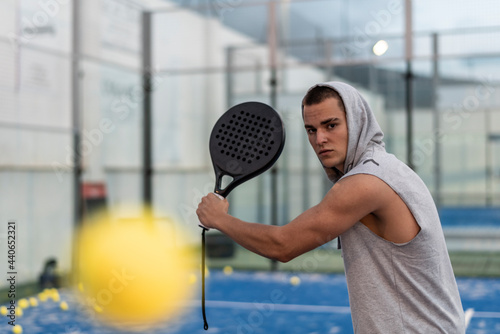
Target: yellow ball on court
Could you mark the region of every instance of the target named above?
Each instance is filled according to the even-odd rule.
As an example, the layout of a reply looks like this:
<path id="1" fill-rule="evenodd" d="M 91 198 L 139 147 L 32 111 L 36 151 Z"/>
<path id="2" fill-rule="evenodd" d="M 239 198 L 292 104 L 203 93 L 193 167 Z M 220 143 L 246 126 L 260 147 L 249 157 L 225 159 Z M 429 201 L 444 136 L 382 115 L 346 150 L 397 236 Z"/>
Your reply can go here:
<path id="1" fill-rule="evenodd" d="M 15 325 L 14 327 L 13 325 L 12 331 L 14 334 L 18 334 L 23 333 L 23 330 L 21 325 Z"/>
<path id="2" fill-rule="evenodd" d="M 300 278 L 297 276 L 292 276 L 289 281 L 291 285 L 296 286 L 298 286 L 301 282 Z"/>
<path id="3" fill-rule="evenodd" d="M 23 298 L 18 301 L 18 303 L 19 307 L 23 309 L 25 309 L 29 307 L 29 303 L 27 299 Z"/>
<path id="4" fill-rule="evenodd" d="M 233 273 L 233 268 L 230 266 L 225 266 L 223 269 L 224 274 L 229 276 L 230 275 Z"/>
<path id="5" fill-rule="evenodd" d="M 45 291 L 43 292 L 38 293 L 38 297 L 41 302 L 43 302 L 48 301 L 46 300 L 50 297 L 48 295 Z"/>
<path id="6" fill-rule="evenodd" d="M 56 291 L 58 290 L 54 291 L 53 291 L 50 296 L 51 299 L 55 302 L 59 302 L 60 300 L 60 296 L 58 292 Z"/>
<path id="7" fill-rule="evenodd" d="M 32 297 L 29 298 L 29 303 L 31 307 L 35 307 L 38 306 L 38 300 L 36 298 Z"/>
<path id="8" fill-rule="evenodd" d="M 16 307 L 15 310 L 15 315 L 19 317 L 23 316 L 23 309 L 19 307 Z"/>
<path id="9" fill-rule="evenodd" d="M 60 303 L 60 308 L 65 311 L 68 310 L 69 306 L 68 306 L 67 302 L 63 301 Z"/>
<path id="10" fill-rule="evenodd" d="M 185 304 L 196 288 L 188 282 L 193 269 L 193 265 L 196 261 L 193 252 L 189 249 L 184 235 L 179 226 L 170 221 L 155 219 L 150 210 L 140 209 L 123 217 L 123 213 L 110 212 L 106 215 L 96 216 L 84 222 L 77 236 L 75 249 L 78 265 L 74 280 L 82 295 L 82 303 L 92 309 L 97 318 L 112 326 L 143 330 L 180 316 L 181 312 L 186 309 Z"/>
<path id="11" fill-rule="evenodd" d="M 6 316 L 8 312 L 8 310 L 5 306 L 1 306 L 0 309 L 0 313 L 2 316 Z"/>

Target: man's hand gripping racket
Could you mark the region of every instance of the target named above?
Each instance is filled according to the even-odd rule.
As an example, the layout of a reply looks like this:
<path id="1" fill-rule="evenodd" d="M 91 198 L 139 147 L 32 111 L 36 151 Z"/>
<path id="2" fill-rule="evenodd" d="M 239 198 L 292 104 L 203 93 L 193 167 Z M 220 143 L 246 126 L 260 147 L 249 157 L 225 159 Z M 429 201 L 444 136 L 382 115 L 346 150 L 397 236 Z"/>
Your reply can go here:
<path id="1" fill-rule="evenodd" d="M 278 113 L 268 105 L 258 102 L 247 102 L 232 107 L 221 116 L 214 126 L 210 136 L 209 149 L 216 179 L 214 193 L 223 200 L 237 186 L 253 178 L 271 168 L 278 159 L 283 149 L 285 142 L 285 132 L 284 125 Z M 202 308 L 204 323 L 204 330 L 208 329 L 205 310 L 205 232 L 209 229 L 199 223 L 203 229 L 202 234 Z M 223 187 L 223 179 L 226 175 L 232 180 Z"/>

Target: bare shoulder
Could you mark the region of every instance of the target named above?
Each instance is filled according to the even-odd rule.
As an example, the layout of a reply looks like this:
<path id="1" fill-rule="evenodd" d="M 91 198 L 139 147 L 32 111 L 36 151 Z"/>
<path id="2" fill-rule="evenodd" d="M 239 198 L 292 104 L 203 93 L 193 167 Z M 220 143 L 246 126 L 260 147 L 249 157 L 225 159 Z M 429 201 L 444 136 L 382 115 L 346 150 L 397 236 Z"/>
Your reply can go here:
<path id="1" fill-rule="evenodd" d="M 332 199 L 342 197 L 346 198 L 351 201 L 371 201 L 382 205 L 384 202 L 392 200 L 395 193 L 386 183 L 377 177 L 369 174 L 356 174 L 342 179 L 334 185 L 330 191 Z"/>
<path id="2" fill-rule="evenodd" d="M 364 214 L 359 220 L 374 232 L 374 233 L 387 240 L 395 242 L 406 242 L 414 238 L 420 229 L 413 215 L 406 204 L 394 190 L 386 183 L 377 177 L 369 174 L 358 174 L 344 178 L 340 181 L 331 189 L 330 200 L 333 202 L 342 202 L 337 204 L 346 206 L 352 210 L 355 208 L 341 199 L 343 199 L 355 206 Z"/>
<path id="3" fill-rule="evenodd" d="M 373 175 L 365 174 L 356 174 L 342 179 L 333 186 L 323 199 L 322 206 L 336 212 L 353 212 L 363 215 L 357 218 L 361 218 L 366 215 L 379 210 L 386 206 L 391 201 L 391 188 L 381 180 Z"/>
<path id="4" fill-rule="evenodd" d="M 347 177 L 336 183 L 329 191 L 320 203 L 307 210 L 281 229 L 282 234 L 286 236 L 284 240 L 293 240 L 294 247 L 291 258 L 313 249 L 318 246 L 318 240 L 328 241 L 342 234 L 358 222 L 363 223 L 375 233 L 388 240 L 396 242 L 405 242 L 414 237 L 418 231 L 418 227 L 415 223 L 411 214 L 404 203 L 399 197 L 386 183 L 374 176 L 365 174 L 360 174 Z"/>

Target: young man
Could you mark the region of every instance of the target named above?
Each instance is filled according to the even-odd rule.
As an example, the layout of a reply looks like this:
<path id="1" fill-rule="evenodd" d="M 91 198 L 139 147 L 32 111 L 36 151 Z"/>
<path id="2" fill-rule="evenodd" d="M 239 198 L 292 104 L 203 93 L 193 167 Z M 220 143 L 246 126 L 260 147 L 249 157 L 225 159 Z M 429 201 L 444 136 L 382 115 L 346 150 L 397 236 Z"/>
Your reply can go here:
<path id="1" fill-rule="evenodd" d="M 313 86 L 303 99 L 302 108 L 304 124 L 309 140 L 333 186 L 320 203 L 306 211 L 284 226 L 273 226 L 245 222 L 227 214 L 229 203 L 210 194 L 203 198 L 197 211 L 201 223 L 207 227 L 218 229 L 249 250 L 266 257 L 286 262 L 337 237 L 342 250 L 354 330 L 355 333 L 448 333 L 452 334 L 465 333 L 464 314 L 435 204 L 423 181 L 409 168 L 395 157 L 385 151 L 382 132 L 369 106 L 357 90 L 344 83 L 330 82 Z"/>

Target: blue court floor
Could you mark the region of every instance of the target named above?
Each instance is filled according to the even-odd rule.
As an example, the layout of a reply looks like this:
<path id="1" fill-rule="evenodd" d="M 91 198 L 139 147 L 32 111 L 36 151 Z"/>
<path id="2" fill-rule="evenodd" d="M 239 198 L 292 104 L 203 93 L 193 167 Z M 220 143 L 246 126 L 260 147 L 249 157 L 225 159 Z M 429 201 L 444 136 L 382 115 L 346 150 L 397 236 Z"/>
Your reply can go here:
<path id="1" fill-rule="evenodd" d="M 154 330 L 143 331 L 142 333 L 158 333 L 187 334 L 198 333 L 251 334 L 298 333 L 302 334 L 323 333 L 331 334 L 342 333 L 353 333 L 352 329 L 345 277 L 341 275 L 319 274 L 297 274 L 301 284 L 295 285 L 290 284 L 291 273 L 250 272 L 234 272 L 230 277 L 219 271 L 213 271 L 207 279 L 207 316 L 210 329 L 204 332 L 199 299 L 187 305 L 184 317 Z M 117 331 L 94 322 L 86 312 L 82 312 L 70 291 L 60 290 L 61 299 L 68 303 L 69 309 L 64 311 L 54 301 L 47 301 L 35 307 L 25 309 L 22 317 L 18 318 L 18 322 L 23 328 L 23 333 L 32 334 L 42 333 L 47 334 L 105 334 L 128 333 L 123 331 Z M 485 334 L 500 333 L 500 279 L 457 278 L 468 323 L 467 333 Z M 7 324 L 8 319 L 4 318 L 0 323 L 0 333 L 12 333 L 11 326 Z"/>

